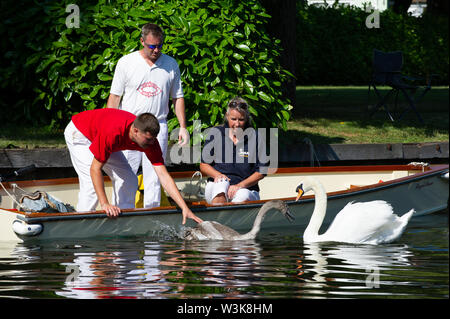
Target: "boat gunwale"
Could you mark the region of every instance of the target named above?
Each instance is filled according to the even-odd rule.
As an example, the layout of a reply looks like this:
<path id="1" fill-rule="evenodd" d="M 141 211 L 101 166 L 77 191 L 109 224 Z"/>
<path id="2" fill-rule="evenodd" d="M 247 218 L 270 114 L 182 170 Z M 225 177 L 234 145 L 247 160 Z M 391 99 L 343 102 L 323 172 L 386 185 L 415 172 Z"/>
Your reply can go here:
<path id="1" fill-rule="evenodd" d="M 313 173 L 336 172 L 381 171 L 412 170 L 419 170 L 422 166 L 409 164 L 405 165 L 398 164 L 396 165 L 375 165 L 353 166 L 332 166 L 310 167 L 293 167 L 279 168 L 273 173 L 268 174 L 270 175 L 304 173 L 315 172 Z M 12 188 L 12 184 L 16 184 L 22 187 L 47 186 L 72 184 L 77 183 L 79 177 L 69 177 L 67 178 L 44 179 L 36 180 L 10 181 L 3 182 L 4 186 L 8 189 Z M 180 171 L 178 172 L 169 172 L 173 179 L 182 178 L 190 179 L 195 172 L 196 171 Z M 426 171 L 448 167 L 448 164 L 437 164 L 430 166 L 425 166 L 422 168 Z M 105 175 L 104 177 L 105 181 L 110 181 L 109 176 Z M 1 193 L 4 190 L 0 190 Z"/>
<path id="2" fill-rule="evenodd" d="M 450 169 L 448 164 L 442 164 L 429 167 L 424 167 L 424 171 L 407 176 L 379 183 L 362 186 L 355 186 L 349 189 L 332 192 L 327 193 L 328 199 L 331 200 L 354 195 L 392 187 L 444 173 Z M 108 218 L 103 210 L 87 212 L 49 213 L 29 213 L 12 209 L 3 209 L 17 214 L 18 218 L 30 224 L 62 220 L 66 220 L 100 218 Z M 325 169 L 318 167 L 313 168 L 303 167 L 292 170 L 281 172 L 285 173 L 322 172 L 356 171 L 415 170 L 418 166 L 406 165 L 379 165 L 375 166 L 360 166 L 347 169 L 340 169 L 348 167 L 329 167 Z M 191 202 L 187 203 L 194 214 L 217 210 L 227 211 L 226 210 L 244 209 L 258 207 L 272 199 L 264 199 L 266 200 L 250 201 L 243 203 L 227 203 L 219 205 L 208 204 L 204 201 Z M 166 207 L 159 207 L 148 209 L 144 208 L 126 209 L 122 209 L 122 214 L 119 218 L 123 218 L 137 216 L 154 215 L 181 214 L 181 209 L 175 206 L 170 206 Z M 306 195 L 296 202 L 295 197 L 275 198 L 285 201 L 289 204 L 297 205 L 315 200 L 314 195 Z M 52 181 L 54 180 L 44 180 L 44 182 Z M 48 184 L 44 183 L 44 185 L 56 185 L 54 184 Z M 72 180 L 78 178 L 68 178 Z M 70 184 L 66 182 L 61 184 Z"/>

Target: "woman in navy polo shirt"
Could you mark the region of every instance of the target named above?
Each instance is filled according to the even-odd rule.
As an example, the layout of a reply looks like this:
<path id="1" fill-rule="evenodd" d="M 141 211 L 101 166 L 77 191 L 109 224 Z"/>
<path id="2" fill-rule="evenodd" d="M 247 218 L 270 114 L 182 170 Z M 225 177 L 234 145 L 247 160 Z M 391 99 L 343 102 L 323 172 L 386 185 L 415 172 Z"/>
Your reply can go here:
<path id="1" fill-rule="evenodd" d="M 242 202 L 260 199 L 258 183 L 266 175 L 261 173 L 263 165 L 259 162 L 258 155 L 258 139 L 257 132 L 250 126 L 250 116 L 247 102 L 243 99 L 239 97 L 235 97 L 228 104 L 224 125 L 215 127 L 210 130 L 202 152 L 202 161 L 200 168 L 202 174 L 209 176 L 205 191 L 205 198 L 208 203 L 219 204 L 227 202 Z"/>

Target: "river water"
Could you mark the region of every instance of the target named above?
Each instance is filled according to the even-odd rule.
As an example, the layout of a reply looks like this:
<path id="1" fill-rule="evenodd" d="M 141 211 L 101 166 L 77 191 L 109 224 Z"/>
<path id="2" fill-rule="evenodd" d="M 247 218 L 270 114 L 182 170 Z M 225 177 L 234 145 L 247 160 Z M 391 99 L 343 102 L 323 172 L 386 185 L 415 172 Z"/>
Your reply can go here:
<path id="1" fill-rule="evenodd" d="M 0 243 L 0 298 L 71 298 L 94 299 L 102 298 L 175 299 L 179 300 L 216 298 L 257 299 L 273 299 L 352 298 L 361 299 L 376 298 L 381 299 L 392 298 L 401 299 L 420 298 L 447 299 L 449 295 L 448 214 L 448 210 L 436 214 L 413 218 L 401 238 L 395 243 L 380 245 L 355 245 L 336 243 L 304 244 L 300 233 L 294 230 L 281 233 L 260 233 L 256 240 L 237 242 L 205 241 L 187 242 L 171 234 L 163 234 L 155 238 L 110 238 L 70 241 L 23 243 Z"/>

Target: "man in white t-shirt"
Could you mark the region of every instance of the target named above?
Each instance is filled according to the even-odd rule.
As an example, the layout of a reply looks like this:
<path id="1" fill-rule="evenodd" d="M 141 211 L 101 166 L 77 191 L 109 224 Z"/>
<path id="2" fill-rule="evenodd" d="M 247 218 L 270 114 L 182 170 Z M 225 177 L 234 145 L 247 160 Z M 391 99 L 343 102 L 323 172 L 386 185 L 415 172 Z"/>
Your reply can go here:
<path id="1" fill-rule="evenodd" d="M 186 144 L 188 140 L 188 134 L 186 129 L 185 104 L 178 63 L 171 57 L 162 53 L 164 38 L 163 30 L 157 25 L 149 23 L 143 26 L 140 40 L 143 48 L 130 54 L 124 56 L 118 61 L 111 86 L 110 95 L 107 102 L 107 107 L 118 108 L 131 112 L 137 116 L 143 113 L 152 113 L 158 119 L 160 126 L 160 131 L 157 137 L 163 153 L 164 158 L 166 154 L 168 141 L 167 117 L 169 110 L 169 100 L 172 99 L 176 115 L 180 125 L 179 142 L 181 146 Z M 144 195 L 144 207 L 156 207 L 160 205 L 160 183 L 149 160 L 139 152 L 133 151 L 122 151 L 136 174 L 142 163 L 143 173 Z"/>

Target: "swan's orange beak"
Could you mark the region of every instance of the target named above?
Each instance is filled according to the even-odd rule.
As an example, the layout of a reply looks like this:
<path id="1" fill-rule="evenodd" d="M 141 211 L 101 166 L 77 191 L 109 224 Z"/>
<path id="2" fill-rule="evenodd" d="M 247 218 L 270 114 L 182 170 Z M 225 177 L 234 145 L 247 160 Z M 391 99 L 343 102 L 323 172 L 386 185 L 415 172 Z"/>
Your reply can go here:
<path id="1" fill-rule="evenodd" d="M 296 199 L 297 202 L 304 194 L 304 191 L 303 190 L 300 186 L 298 189 L 298 193 Z"/>

